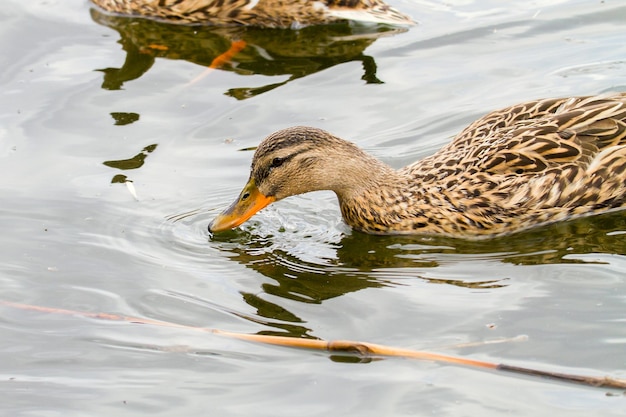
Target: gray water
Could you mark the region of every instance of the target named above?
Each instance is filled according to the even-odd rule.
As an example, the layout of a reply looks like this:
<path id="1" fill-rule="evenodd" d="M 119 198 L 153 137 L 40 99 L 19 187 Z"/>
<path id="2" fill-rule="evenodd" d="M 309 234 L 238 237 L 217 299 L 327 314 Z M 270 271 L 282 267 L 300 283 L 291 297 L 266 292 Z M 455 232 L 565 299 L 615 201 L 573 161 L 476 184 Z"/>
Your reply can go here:
<path id="1" fill-rule="evenodd" d="M 351 140 L 396 168 L 435 152 L 470 122 L 492 110 L 530 99 L 626 91 L 626 4 L 618 1 L 392 1 L 394 5 L 420 22 L 403 34 L 380 28 L 343 25 L 294 31 L 188 28 L 106 16 L 91 10 L 84 0 L 8 2 L 0 10 L 0 231 L 0 300 L 92 314 L 103 313 L 252 334 L 364 341 L 567 373 L 626 378 L 626 215 L 619 213 L 549 226 L 511 237 L 476 243 L 442 239 L 367 236 L 353 232 L 342 222 L 334 195 L 323 192 L 288 199 L 272 206 L 235 231 L 211 238 L 206 230 L 209 220 L 235 198 L 247 178 L 252 149 L 266 134 L 291 125 L 314 125 Z M 6 416 L 197 416 L 393 416 L 416 415 L 473 416 L 626 416 L 624 392 L 446 364 L 397 359 L 355 361 L 320 352 L 262 345 L 198 331 L 0 305 L 0 411 Z M 237 38 L 248 45 L 221 69 L 206 69 Z"/>

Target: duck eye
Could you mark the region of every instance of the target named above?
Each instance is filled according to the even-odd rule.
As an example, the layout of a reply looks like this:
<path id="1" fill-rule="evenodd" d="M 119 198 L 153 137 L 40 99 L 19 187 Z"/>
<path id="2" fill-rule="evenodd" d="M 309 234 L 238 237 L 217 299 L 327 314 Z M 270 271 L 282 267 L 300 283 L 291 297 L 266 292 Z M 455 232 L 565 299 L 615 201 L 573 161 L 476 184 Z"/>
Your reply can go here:
<path id="1" fill-rule="evenodd" d="M 275 157 L 271 162 L 270 166 L 271 168 L 275 168 L 280 166 L 285 162 L 285 158 Z"/>

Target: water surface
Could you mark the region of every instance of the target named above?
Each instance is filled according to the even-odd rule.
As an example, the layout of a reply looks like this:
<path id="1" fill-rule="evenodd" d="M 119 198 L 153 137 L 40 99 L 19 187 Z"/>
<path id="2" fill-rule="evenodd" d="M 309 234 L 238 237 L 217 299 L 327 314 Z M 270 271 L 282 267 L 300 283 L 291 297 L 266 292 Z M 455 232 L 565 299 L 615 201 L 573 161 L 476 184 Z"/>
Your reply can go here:
<path id="1" fill-rule="evenodd" d="M 375 237 L 353 232 L 342 222 L 333 193 L 319 192 L 278 202 L 235 231 L 211 238 L 206 229 L 211 218 L 234 199 L 247 178 L 251 151 L 267 133 L 292 125 L 314 125 L 353 141 L 396 168 L 435 152 L 464 126 L 489 111 L 529 99 L 626 91 L 626 6 L 614 1 L 438 2 L 399 0 L 392 3 L 421 23 L 405 33 L 384 28 L 342 25 L 293 31 L 174 27 L 154 22 L 111 17 L 94 11 L 84 1 L 26 3 L 10 0 L 0 13 L 0 96 L 1 247 L 0 278 L 2 300 L 93 313 L 108 313 L 246 333 L 328 339 L 351 339 L 565 372 L 626 378 L 626 216 L 618 213 L 553 225 L 509 237 L 480 242 L 414 237 Z M 435 363 L 390 359 L 352 363 L 323 353 L 259 345 L 189 330 L 1 307 L 0 410 L 11 416 L 158 415 L 283 416 L 522 415 L 626 415 L 623 393 Z M 208 69 L 214 59 L 242 39 L 247 44 L 219 69 Z M 179 219 L 178 215 L 197 210 L 197 214 Z"/>

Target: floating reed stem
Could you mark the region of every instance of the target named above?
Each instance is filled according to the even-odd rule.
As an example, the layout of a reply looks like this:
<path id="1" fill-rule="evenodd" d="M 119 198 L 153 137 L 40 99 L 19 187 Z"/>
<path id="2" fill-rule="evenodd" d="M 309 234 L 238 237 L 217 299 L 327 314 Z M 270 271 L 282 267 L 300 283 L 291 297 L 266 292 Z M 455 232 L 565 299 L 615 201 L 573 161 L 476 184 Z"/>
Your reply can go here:
<path id="1" fill-rule="evenodd" d="M 252 342 L 304 349 L 318 350 L 349 355 L 357 355 L 361 357 L 397 357 L 424 360 L 461 365 L 469 367 L 489 369 L 545 378 L 596 387 L 622 389 L 626 389 L 626 380 L 608 377 L 601 377 L 559 373 L 465 358 L 449 355 L 398 348 L 382 345 L 356 341 L 341 340 L 329 341 L 314 339 L 306 339 L 278 336 L 238 333 L 208 328 L 189 326 L 157 320 L 112 314 L 84 312 L 64 309 L 32 305 L 0 300 L 1 304 L 19 309 L 49 313 L 86 317 L 99 319 L 176 328 L 210 333 Z"/>

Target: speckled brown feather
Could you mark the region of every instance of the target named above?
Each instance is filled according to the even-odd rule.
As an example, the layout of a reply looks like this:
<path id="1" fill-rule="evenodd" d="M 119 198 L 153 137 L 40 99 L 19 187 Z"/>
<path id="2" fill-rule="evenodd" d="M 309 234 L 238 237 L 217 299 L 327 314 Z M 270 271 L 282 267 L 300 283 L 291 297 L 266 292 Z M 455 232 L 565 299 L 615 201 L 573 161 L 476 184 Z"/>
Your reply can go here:
<path id="1" fill-rule="evenodd" d="M 435 154 L 398 171 L 394 170 L 347 142 L 319 129 L 304 127 L 289 128 L 272 134 L 261 143 L 253 159 L 251 176 L 255 178 L 261 192 L 279 199 L 313 190 L 330 189 L 337 194 L 344 220 L 356 230 L 379 234 L 407 233 L 444 235 L 453 237 L 476 238 L 508 234 L 542 224 L 625 207 L 626 200 L 626 93 L 602 96 L 540 100 L 509 107 L 489 114 L 468 126 L 449 144 Z"/>
<path id="2" fill-rule="evenodd" d="M 178 24 L 215 25 L 223 26 L 244 25 L 278 28 L 289 28 L 330 23 L 342 20 L 354 20 L 371 21 L 399 25 L 409 25 L 414 24 L 411 18 L 392 8 L 381 0 L 214 0 L 91 0 L 94 4 L 106 11 L 123 15 L 144 17 Z"/>

